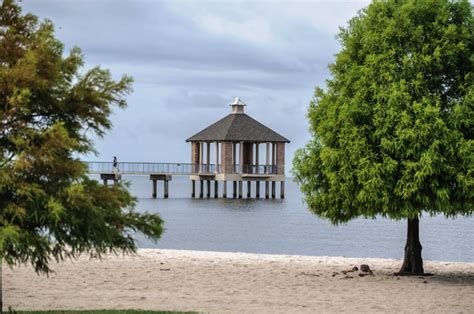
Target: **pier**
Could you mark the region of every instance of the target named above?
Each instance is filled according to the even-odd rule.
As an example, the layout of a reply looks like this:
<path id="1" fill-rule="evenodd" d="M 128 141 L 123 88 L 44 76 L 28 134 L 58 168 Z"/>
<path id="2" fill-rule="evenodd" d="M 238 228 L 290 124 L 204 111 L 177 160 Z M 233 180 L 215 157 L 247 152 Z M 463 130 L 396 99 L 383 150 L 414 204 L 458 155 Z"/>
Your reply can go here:
<path id="1" fill-rule="evenodd" d="M 243 198 L 243 187 L 246 182 L 247 198 L 252 197 L 252 185 L 255 185 L 255 197 L 260 199 L 261 185 L 264 181 L 265 193 L 264 198 L 276 198 L 276 184 L 280 183 L 280 199 L 285 198 L 285 145 L 289 140 L 244 113 L 245 103 L 237 97 L 231 104 L 231 113 L 187 139 L 186 142 L 191 143 L 191 163 L 155 163 L 133 162 L 119 162 L 114 169 L 113 162 L 85 162 L 89 174 L 99 174 L 105 185 L 110 180 L 117 182 L 121 179 L 122 175 L 149 175 L 152 185 L 152 197 L 157 198 L 157 181 L 164 181 L 164 198 L 169 198 L 169 183 L 174 175 L 182 175 L 189 176 L 192 186 L 191 197 L 211 198 L 211 186 L 213 182 L 213 197 L 218 199 L 221 186 L 221 197 L 228 198 L 228 185 L 231 181 L 232 198 Z"/>
<path id="2" fill-rule="evenodd" d="M 191 197 L 210 198 L 211 196 L 215 198 L 221 197 L 226 198 L 231 195 L 227 193 L 229 187 L 227 181 L 232 181 L 231 189 L 233 198 L 243 198 L 242 190 L 243 182 L 247 182 L 247 198 L 251 198 L 251 184 L 254 183 L 256 187 L 255 197 L 260 198 L 260 182 L 264 180 L 266 189 L 265 198 L 276 198 L 276 181 L 283 179 L 281 176 L 276 175 L 277 171 L 276 167 L 272 166 L 257 166 L 247 167 L 246 172 L 255 172 L 253 173 L 239 173 L 239 164 L 232 167 L 237 172 L 224 175 L 220 173 L 221 165 L 217 167 L 213 164 L 167 163 L 135 162 L 118 162 L 115 170 L 112 162 L 94 162 L 86 161 L 87 173 L 99 175 L 104 184 L 107 185 L 109 181 L 116 183 L 122 179 L 125 175 L 140 175 L 149 176 L 152 186 L 152 197 L 157 199 L 157 181 L 163 181 L 163 186 L 164 198 L 169 198 L 169 181 L 172 181 L 172 176 L 190 176 L 192 183 L 192 192 Z M 280 196 L 284 199 L 284 184 L 280 190 Z M 196 189 L 196 182 L 200 183 Z M 213 186 L 210 182 L 214 182 Z M 269 188 L 273 188 L 272 192 Z M 221 195 L 218 191 L 222 191 Z"/>

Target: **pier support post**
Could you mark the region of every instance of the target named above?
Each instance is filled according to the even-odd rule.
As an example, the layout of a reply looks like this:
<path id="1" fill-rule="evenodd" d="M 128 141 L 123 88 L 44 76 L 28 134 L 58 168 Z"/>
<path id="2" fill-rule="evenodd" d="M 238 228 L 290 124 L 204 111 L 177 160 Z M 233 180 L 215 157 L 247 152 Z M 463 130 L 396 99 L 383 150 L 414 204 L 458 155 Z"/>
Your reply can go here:
<path id="1" fill-rule="evenodd" d="M 227 181 L 223 181 L 223 198 L 227 198 Z"/>
<path id="2" fill-rule="evenodd" d="M 237 192 L 237 182 L 235 181 L 233 181 L 233 198 L 236 198 Z"/>
<path id="3" fill-rule="evenodd" d="M 216 179 L 214 182 L 214 198 L 218 198 L 218 182 Z"/>
<path id="4" fill-rule="evenodd" d="M 242 198 L 243 190 L 242 192 L 243 188 L 243 181 L 238 181 L 239 190 L 238 192 L 240 200 Z"/>
<path id="5" fill-rule="evenodd" d="M 251 181 L 247 181 L 247 198 L 251 198 Z"/>
<path id="6" fill-rule="evenodd" d="M 260 181 L 256 181 L 256 198 L 260 198 Z"/>
<path id="7" fill-rule="evenodd" d="M 265 198 L 268 199 L 269 197 L 269 181 L 265 181 Z"/>
<path id="8" fill-rule="evenodd" d="M 164 197 L 166 200 L 169 196 L 169 182 L 168 180 L 164 180 Z"/>
<path id="9" fill-rule="evenodd" d="M 156 199 L 157 195 L 157 180 L 152 180 L 152 190 L 153 188 L 152 194 L 152 198 Z"/>
<path id="10" fill-rule="evenodd" d="M 199 180 L 200 182 L 200 192 L 199 197 L 202 198 L 203 198 L 204 183 L 203 180 Z"/>
<path id="11" fill-rule="evenodd" d="M 284 191 L 285 187 L 285 181 L 281 181 L 281 186 L 280 193 L 281 191 L 280 195 L 281 193 L 281 199 L 284 199 L 285 197 L 285 189 Z"/>
<path id="12" fill-rule="evenodd" d="M 211 192 L 211 181 L 209 180 L 207 180 L 207 186 L 206 197 L 209 198 L 210 198 Z"/>
<path id="13" fill-rule="evenodd" d="M 272 181 L 272 191 L 271 195 L 272 193 L 272 197 L 273 199 L 275 198 L 276 190 L 276 182 L 274 181 Z"/>
<path id="14" fill-rule="evenodd" d="M 101 172 L 100 177 L 105 185 L 108 185 L 108 180 L 111 180 L 115 183 L 113 184 L 118 184 L 118 181 L 121 180 L 121 174 L 119 173 L 102 173 Z"/>
<path id="15" fill-rule="evenodd" d="M 194 198 L 195 198 L 195 180 L 192 180 L 192 193 L 191 197 Z"/>

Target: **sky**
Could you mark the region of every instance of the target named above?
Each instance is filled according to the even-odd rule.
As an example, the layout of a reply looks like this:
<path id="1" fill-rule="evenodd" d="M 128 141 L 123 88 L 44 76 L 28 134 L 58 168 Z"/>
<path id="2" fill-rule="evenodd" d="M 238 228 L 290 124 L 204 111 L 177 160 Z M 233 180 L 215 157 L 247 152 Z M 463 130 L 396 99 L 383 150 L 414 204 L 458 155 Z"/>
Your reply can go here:
<path id="1" fill-rule="evenodd" d="M 66 54 L 73 46 L 80 47 L 85 55 L 84 71 L 98 65 L 109 69 L 116 80 L 126 73 L 134 78 L 133 93 L 127 97 L 129 106 L 124 110 L 116 109 L 111 117 L 114 128 L 101 139 L 95 139 L 97 155 L 83 156 L 88 161 L 111 161 L 115 155 L 120 161 L 153 162 L 191 162 L 191 146 L 186 139 L 228 114 L 230 110 L 229 103 L 238 95 L 246 104 L 246 113 L 292 141 L 286 148 L 286 171 L 288 175 L 295 150 L 303 147 L 310 139 L 306 112 L 316 86 L 324 87 L 325 80 L 330 78 L 328 67 L 340 47 L 336 37 L 340 26 L 345 26 L 348 20 L 357 14 L 358 10 L 368 5 L 369 1 L 273 1 L 269 0 L 253 1 L 223 0 L 219 1 L 101 0 L 22 0 L 23 10 L 53 21 L 56 28 L 56 35 L 65 45 Z"/>

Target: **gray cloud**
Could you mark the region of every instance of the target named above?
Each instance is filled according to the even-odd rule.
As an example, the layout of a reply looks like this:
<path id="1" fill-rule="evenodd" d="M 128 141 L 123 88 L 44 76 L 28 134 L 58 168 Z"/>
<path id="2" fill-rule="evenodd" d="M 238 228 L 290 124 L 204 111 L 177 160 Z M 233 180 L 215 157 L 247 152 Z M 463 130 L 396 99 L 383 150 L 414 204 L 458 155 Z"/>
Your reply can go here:
<path id="1" fill-rule="evenodd" d="M 108 160 L 115 154 L 122 160 L 175 162 L 188 162 L 191 150 L 185 139 L 229 113 L 228 103 L 237 95 L 247 102 L 247 113 L 292 140 L 288 148 L 287 163 L 289 169 L 294 150 L 304 145 L 309 139 L 306 110 L 315 86 L 324 86 L 324 79 L 329 77 L 327 67 L 340 47 L 334 37 L 339 27 L 368 2 L 343 1 L 262 1 L 258 2 L 240 1 L 187 1 L 101 0 L 93 1 L 23 0 L 24 10 L 52 20 L 56 27 L 58 38 L 64 42 L 67 49 L 78 46 L 84 50 L 87 68 L 98 64 L 110 69 L 116 78 L 126 73 L 135 77 L 134 92 L 128 99 L 129 107 L 124 111 L 116 111 L 112 117 L 114 128 L 104 139 L 97 139 L 96 147 L 100 154 L 99 159 Z"/>

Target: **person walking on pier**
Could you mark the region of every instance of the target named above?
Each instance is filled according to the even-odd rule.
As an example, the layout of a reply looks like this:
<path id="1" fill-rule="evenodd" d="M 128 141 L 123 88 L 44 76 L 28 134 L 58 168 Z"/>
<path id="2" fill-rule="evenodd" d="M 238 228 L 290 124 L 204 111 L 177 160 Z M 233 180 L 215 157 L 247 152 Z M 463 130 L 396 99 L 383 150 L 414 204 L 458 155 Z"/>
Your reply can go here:
<path id="1" fill-rule="evenodd" d="M 118 173 L 121 171 L 118 168 L 118 163 L 117 158 L 115 155 L 113 158 L 113 171 L 114 173 Z"/>

